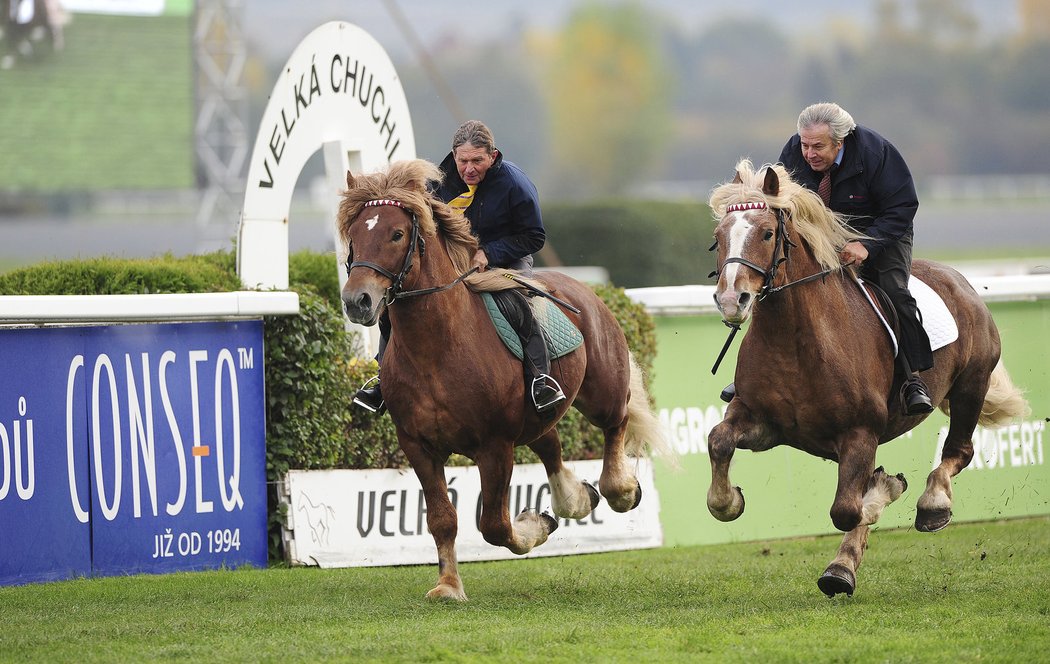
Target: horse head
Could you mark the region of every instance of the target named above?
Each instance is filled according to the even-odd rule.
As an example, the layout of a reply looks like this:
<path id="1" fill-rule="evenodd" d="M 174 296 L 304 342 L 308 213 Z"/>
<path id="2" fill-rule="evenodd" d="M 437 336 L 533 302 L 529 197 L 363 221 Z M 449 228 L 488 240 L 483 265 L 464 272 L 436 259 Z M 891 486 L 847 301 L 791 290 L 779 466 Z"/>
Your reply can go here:
<path id="1" fill-rule="evenodd" d="M 767 168 L 761 189 L 747 190 L 740 171 L 730 186 L 745 189 L 737 202 L 727 204 L 715 231 L 717 253 L 717 282 L 715 301 L 725 321 L 739 326 L 749 318 L 755 302 L 770 288 L 778 266 L 784 260 L 783 217 L 773 209 L 766 200 L 771 197 L 775 198 L 779 192 L 779 178 L 774 168 Z"/>
<path id="2" fill-rule="evenodd" d="M 352 321 L 365 325 L 374 324 L 389 305 L 398 299 L 443 291 L 471 277 L 470 263 L 478 245 L 464 216 L 435 197 L 427 185 L 441 178 L 438 166 L 423 160 L 410 160 L 392 163 L 385 171 L 356 177 L 347 172 L 347 188 L 339 207 L 338 226 L 346 254 L 347 281 L 342 290 L 342 297 L 347 314 Z M 448 260 L 424 261 L 427 239 L 435 238 L 439 253 L 447 254 Z"/>
<path id="3" fill-rule="evenodd" d="M 342 298 L 347 315 L 353 322 L 365 325 L 373 325 L 387 306 L 396 298 L 412 269 L 416 252 L 422 256 L 426 244 L 420 235 L 418 220 L 415 215 L 405 209 L 404 204 L 392 199 L 375 199 L 365 203 L 357 219 L 350 224 L 347 236 L 347 281 L 342 290 Z"/>
<path id="4" fill-rule="evenodd" d="M 715 299 L 725 321 L 732 325 L 740 325 L 750 317 L 757 301 L 787 288 L 809 282 L 841 269 L 840 250 L 847 242 L 866 237 L 847 226 L 844 218 L 827 208 L 816 193 L 793 181 L 782 165 L 767 165 L 757 172 L 747 159 L 737 164 L 737 175 L 731 183 L 721 185 L 713 191 L 709 203 L 719 222 L 715 230 L 716 243 L 711 247 L 718 250 L 717 269 L 711 276 L 718 276 Z"/>
<path id="5" fill-rule="evenodd" d="M 347 172 L 347 187 L 340 204 L 338 216 L 338 230 L 346 253 L 347 281 L 342 290 L 342 297 L 347 315 L 352 321 L 365 325 L 374 324 L 387 306 L 401 294 L 403 288 L 418 280 L 419 267 L 425 248 L 425 238 L 435 234 L 434 216 L 431 206 L 433 200 L 427 189 L 427 183 L 440 177 L 437 167 L 421 159 L 393 163 L 385 170 L 355 177 L 351 172 Z"/>

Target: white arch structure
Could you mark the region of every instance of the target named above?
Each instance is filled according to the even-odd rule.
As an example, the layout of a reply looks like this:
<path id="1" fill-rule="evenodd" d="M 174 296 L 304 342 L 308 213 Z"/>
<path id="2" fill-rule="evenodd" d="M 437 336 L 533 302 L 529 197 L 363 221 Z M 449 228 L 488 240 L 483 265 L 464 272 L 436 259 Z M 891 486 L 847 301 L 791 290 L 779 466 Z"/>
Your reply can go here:
<path id="1" fill-rule="evenodd" d="M 276 82 L 264 113 L 251 158 L 238 234 L 237 256 L 238 274 L 246 288 L 284 289 L 288 288 L 289 214 L 292 194 L 303 166 L 315 152 L 322 149 L 326 175 L 332 190 L 333 210 L 344 188 L 347 169 L 357 173 L 374 171 L 392 161 L 415 158 L 415 143 L 408 106 L 399 77 L 384 49 L 364 30 L 347 22 L 329 22 L 313 30 L 294 50 Z M 345 281 L 345 267 L 339 266 L 340 282 Z"/>

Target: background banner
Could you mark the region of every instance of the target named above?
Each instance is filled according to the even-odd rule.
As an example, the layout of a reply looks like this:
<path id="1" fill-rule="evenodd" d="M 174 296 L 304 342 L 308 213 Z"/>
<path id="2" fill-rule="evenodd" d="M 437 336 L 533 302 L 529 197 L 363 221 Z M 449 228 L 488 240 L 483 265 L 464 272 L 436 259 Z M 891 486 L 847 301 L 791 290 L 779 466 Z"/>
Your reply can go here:
<path id="1" fill-rule="evenodd" d="M 262 321 L 225 323 L 158 324 L 2 330 L 0 336 L 0 584 L 31 582 L 94 574 L 121 574 L 199 569 L 247 564 L 266 566 L 265 438 Z"/>
<path id="2" fill-rule="evenodd" d="M 283 500 L 288 504 L 288 523 L 285 531 L 286 551 L 292 563 L 336 567 L 437 563 L 436 548 L 426 525 L 425 503 L 419 482 L 412 470 L 367 470 L 290 471 L 285 479 Z M 614 513 L 603 499 L 589 516 L 581 520 L 560 519 L 560 526 L 545 543 L 523 557 L 534 557 L 658 547 L 662 542 L 659 512 L 661 503 L 653 481 L 652 464 L 639 459 L 636 473 L 643 489 L 640 506 L 627 513 Z M 445 468 L 449 493 L 458 513 L 457 555 L 460 562 L 520 558 L 508 550 L 485 542 L 477 526 L 480 515 L 480 474 L 475 466 Z M 542 464 L 515 465 L 510 487 L 510 512 L 513 517 L 527 508 L 550 512 L 550 490 Z M 600 460 L 565 462 L 579 478 L 597 484 L 602 464 Z"/>

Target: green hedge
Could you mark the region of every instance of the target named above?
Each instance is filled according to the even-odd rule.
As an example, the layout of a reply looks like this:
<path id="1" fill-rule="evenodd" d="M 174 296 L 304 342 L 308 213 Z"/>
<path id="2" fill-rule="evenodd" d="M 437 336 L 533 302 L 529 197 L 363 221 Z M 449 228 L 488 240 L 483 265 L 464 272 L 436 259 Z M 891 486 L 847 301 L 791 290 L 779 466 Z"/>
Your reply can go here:
<path id="1" fill-rule="evenodd" d="M 296 316 L 266 316 L 264 326 L 267 439 L 267 480 L 272 486 L 288 469 L 305 469 L 406 467 L 408 463 L 399 449 L 393 424 L 388 416 L 377 416 L 352 405 L 353 393 L 378 370 L 374 360 L 352 357 L 353 338 L 345 333 L 334 255 L 305 251 L 290 256 L 290 287 L 300 295 L 300 313 Z M 16 295 L 220 292 L 240 289 L 232 253 L 218 253 L 180 258 L 168 256 L 144 260 L 110 259 L 72 260 L 39 264 L 0 275 L 0 294 Z M 639 366 L 649 375 L 656 353 L 654 323 L 642 306 L 629 299 L 620 288 L 597 285 L 596 292 L 606 302 L 622 326 Z M 601 458 L 603 444 L 601 433 L 573 409 L 558 425 L 565 459 Z M 281 514 L 277 506 L 276 490 L 270 490 L 269 505 L 271 556 L 279 557 Z M 520 463 L 537 461 L 530 449 L 521 446 L 515 456 Z M 470 463 L 458 456 L 451 463 Z"/>
<path id="2" fill-rule="evenodd" d="M 549 245 L 564 265 L 593 265 L 607 268 L 612 284 L 627 288 L 711 283 L 707 276 L 714 268 L 714 255 L 707 251 L 712 242 L 714 225 L 709 206 L 694 202 L 612 200 L 603 202 L 555 204 L 543 204 L 542 214 L 550 241 Z"/>

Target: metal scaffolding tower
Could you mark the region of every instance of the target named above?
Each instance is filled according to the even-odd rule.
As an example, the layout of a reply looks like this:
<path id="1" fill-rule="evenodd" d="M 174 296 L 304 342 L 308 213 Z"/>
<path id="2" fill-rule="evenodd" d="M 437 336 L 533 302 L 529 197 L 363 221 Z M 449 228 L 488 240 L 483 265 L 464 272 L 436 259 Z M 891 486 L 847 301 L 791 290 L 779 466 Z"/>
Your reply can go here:
<path id="1" fill-rule="evenodd" d="M 241 22 L 243 0 L 196 0 L 194 41 L 197 111 L 195 134 L 198 186 L 201 195 L 197 213 L 198 251 L 211 251 L 229 246 L 237 231 L 244 192 L 244 169 L 250 148 L 246 127 L 247 95 L 242 79 L 247 53 Z"/>

